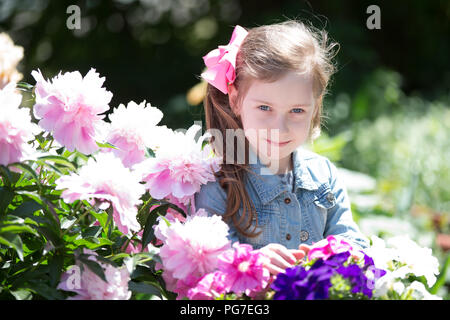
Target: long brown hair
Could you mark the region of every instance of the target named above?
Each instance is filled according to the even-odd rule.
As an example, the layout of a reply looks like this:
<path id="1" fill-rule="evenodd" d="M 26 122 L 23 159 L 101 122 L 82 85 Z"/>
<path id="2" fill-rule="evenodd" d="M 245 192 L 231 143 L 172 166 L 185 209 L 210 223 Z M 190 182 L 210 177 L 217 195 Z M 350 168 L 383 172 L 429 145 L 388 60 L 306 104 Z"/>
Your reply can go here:
<path id="1" fill-rule="evenodd" d="M 327 32 L 307 26 L 298 20 L 289 20 L 280 23 L 260 26 L 250 29 L 239 50 L 236 61 L 236 78 L 233 84 L 238 91 L 236 104 L 240 105 L 254 79 L 267 82 L 275 81 L 288 71 L 312 76 L 316 111 L 312 121 L 309 137 L 311 142 L 319 136 L 322 118 L 322 102 L 331 76 L 335 71 L 335 67 L 331 61 L 335 54 L 333 49 L 338 44 L 333 42 L 329 43 Z M 227 193 L 227 206 L 223 218 L 226 222 L 231 219 L 238 232 L 248 237 L 256 236 L 257 218 L 255 207 L 249 196 L 245 187 L 246 173 L 253 174 L 248 163 L 249 155 L 249 142 L 245 137 L 245 163 L 222 161 L 221 168 L 215 175 L 221 186 Z M 205 115 L 207 130 L 213 129 L 218 130 L 222 133 L 223 141 L 215 141 L 215 136 L 209 141 L 216 155 L 228 159 L 225 151 L 235 149 L 234 140 L 232 146 L 226 146 L 226 129 L 244 129 L 240 117 L 235 114 L 230 106 L 229 97 L 213 86 L 208 83 L 204 100 Z M 238 212 L 242 204 L 242 215 L 238 218 Z M 252 220 L 256 220 L 254 227 L 251 231 Z M 233 157 L 237 156 L 235 151 Z"/>

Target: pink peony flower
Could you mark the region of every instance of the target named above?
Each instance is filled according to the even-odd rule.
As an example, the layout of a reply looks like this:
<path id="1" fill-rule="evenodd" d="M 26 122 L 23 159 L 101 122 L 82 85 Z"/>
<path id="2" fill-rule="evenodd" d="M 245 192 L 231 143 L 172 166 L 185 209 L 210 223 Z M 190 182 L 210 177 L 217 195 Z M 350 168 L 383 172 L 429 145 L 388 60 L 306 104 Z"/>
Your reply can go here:
<path id="1" fill-rule="evenodd" d="M 226 276 L 223 272 L 219 271 L 215 271 L 215 272 L 207 274 L 201 278 L 198 282 L 196 286 L 188 290 L 187 297 L 192 300 L 213 300 L 221 295 L 226 293 Z"/>
<path id="2" fill-rule="evenodd" d="M 151 195 L 154 199 L 162 199 L 168 197 L 173 197 L 185 205 L 189 202 L 193 203 L 192 199 L 195 193 L 200 191 L 200 186 L 210 181 L 215 181 L 214 172 L 218 171 L 221 159 L 213 156 L 209 145 L 205 145 L 202 151 L 202 142 L 206 135 L 202 137 L 196 142 L 193 135 L 202 127 L 194 125 L 184 134 L 181 132 L 174 132 L 168 133 L 164 139 L 165 143 L 155 152 L 156 157 L 148 159 L 136 165 L 134 169 L 141 174 Z M 195 212 L 193 207 L 191 212 Z"/>
<path id="3" fill-rule="evenodd" d="M 184 279 L 178 279 L 174 278 L 171 272 L 167 269 L 163 269 L 163 265 L 157 262 L 155 265 L 156 270 L 163 270 L 162 275 L 163 281 L 164 279 L 166 289 L 171 292 L 176 293 L 177 295 L 176 299 L 181 300 L 187 297 L 188 292 L 191 288 L 196 286 L 201 277 L 197 276 L 189 275 Z"/>
<path id="4" fill-rule="evenodd" d="M 84 79 L 78 71 L 60 74 L 47 83 L 39 70 L 31 73 L 36 81 L 35 91 L 36 97 L 36 103 L 33 110 L 36 118 L 40 119 L 39 126 L 53 134 L 54 139 L 71 151 L 75 149 L 86 154 L 90 154 L 99 149 L 96 140 L 100 139 L 105 129 L 106 123 L 102 120 L 105 116 L 100 114 L 109 110 L 109 103 L 113 94 L 102 87 L 105 78 L 100 78 L 93 68 L 89 70 Z"/>
<path id="5" fill-rule="evenodd" d="M 174 195 L 170 195 L 165 198 L 168 202 L 169 202 L 175 205 L 181 209 L 187 214 L 189 214 L 196 211 L 194 204 L 195 200 L 195 195 L 193 195 L 189 197 L 186 197 L 189 199 L 182 199 L 184 198 L 179 199 L 173 196 Z M 189 205 L 191 206 L 191 210 L 187 210 Z"/>
<path id="6" fill-rule="evenodd" d="M 347 251 L 352 251 L 352 246 L 347 242 L 339 237 L 331 235 L 324 239 L 323 239 L 313 245 L 311 250 L 308 253 L 308 259 L 310 260 L 318 258 L 327 259 L 332 255 L 340 253 Z"/>
<path id="7" fill-rule="evenodd" d="M 173 222 L 165 231 L 163 245 L 160 250 L 159 254 L 161 258 L 164 270 L 170 272 L 174 278 L 182 280 L 189 276 L 200 277 L 207 273 L 214 271 L 217 265 L 217 259 L 219 255 L 230 248 L 230 242 L 227 238 L 229 228 L 227 224 L 222 221 L 221 217 L 216 215 L 210 217 L 199 214 L 193 216 L 189 216 L 184 223 L 177 221 Z"/>
<path id="8" fill-rule="evenodd" d="M 177 300 L 181 300 L 187 297 L 188 297 L 188 293 L 191 288 L 195 287 L 200 279 L 200 277 L 198 276 L 193 275 L 189 275 L 184 279 L 178 279 L 176 282 L 175 287 L 172 292 L 176 293 L 177 295 Z"/>
<path id="9" fill-rule="evenodd" d="M 105 264 L 97 261 L 95 252 L 84 248 L 83 254 L 91 254 L 88 259 L 99 263 L 104 271 L 106 282 L 94 273 L 86 266 L 81 269 L 81 262 L 77 261 L 77 264 L 62 275 L 61 280 L 57 288 L 66 291 L 76 292 L 77 296 L 69 297 L 68 300 L 128 300 L 131 296 L 132 292 L 128 290 L 128 282 L 131 280 L 130 275 L 126 267 L 116 268 L 109 264 Z"/>
<path id="10" fill-rule="evenodd" d="M 16 91 L 16 83 L 10 83 L 0 90 L 0 165 L 7 165 L 11 163 L 22 161 L 33 153 L 33 149 L 27 142 L 35 139 L 35 135 L 40 132 L 38 126 L 32 123 L 30 114 L 28 109 L 23 108 L 19 108 L 22 98 L 21 94 Z"/>
<path id="11" fill-rule="evenodd" d="M 156 237 L 156 238 L 163 242 L 167 240 L 167 238 L 166 234 L 169 227 L 165 220 L 160 217 L 157 218 L 158 223 L 152 227 L 155 229 L 154 233 Z M 168 208 L 165 217 L 165 219 L 171 224 L 178 221 L 182 223 L 183 223 L 187 220 L 186 219 L 182 214 L 175 210 L 171 208 Z M 151 210 L 155 206 L 152 206 Z M 203 210 L 205 209 L 201 209 L 199 210 Z"/>
<path id="12" fill-rule="evenodd" d="M 252 246 L 247 244 L 240 244 L 236 242 L 232 245 L 234 250 L 228 250 L 219 256 L 218 269 L 225 274 L 226 289 L 237 294 L 245 293 L 247 295 L 263 290 L 267 285 L 270 278 L 270 271 L 263 265 L 268 262 L 268 258 L 258 250 L 253 250 Z"/>
<path id="13" fill-rule="evenodd" d="M 140 196 L 145 193 L 145 188 L 140 182 L 140 177 L 129 169 L 124 167 L 120 159 L 115 157 L 112 153 L 100 153 L 96 156 L 96 160 L 89 158 L 88 162 L 80 169 L 78 174 L 74 173 L 68 176 L 62 176 L 56 181 L 57 189 L 67 189 L 62 192 L 62 198 L 67 202 L 72 202 L 76 200 L 91 200 L 95 199 L 101 203 L 100 209 L 106 209 L 112 203 L 113 211 L 113 218 L 119 229 L 123 234 L 128 234 L 130 230 L 139 231 L 141 228 L 136 218 L 137 212 L 137 206 L 141 203 Z"/>
<path id="14" fill-rule="evenodd" d="M 157 108 L 143 102 L 138 105 L 134 101 L 130 101 L 126 107 L 122 104 L 109 115 L 111 123 L 108 135 L 106 140 L 119 149 L 111 149 L 123 162 L 126 167 L 131 167 L 135 164 L 141 162 L 146 159 L 146 147 L 153 150 L 157 149 L 162 141 L 160 137 L 165 134 L 162 132 L 169 130 L 166 126 L 160 127 L 156 126 L 163 117 L 163 113 Z"/>

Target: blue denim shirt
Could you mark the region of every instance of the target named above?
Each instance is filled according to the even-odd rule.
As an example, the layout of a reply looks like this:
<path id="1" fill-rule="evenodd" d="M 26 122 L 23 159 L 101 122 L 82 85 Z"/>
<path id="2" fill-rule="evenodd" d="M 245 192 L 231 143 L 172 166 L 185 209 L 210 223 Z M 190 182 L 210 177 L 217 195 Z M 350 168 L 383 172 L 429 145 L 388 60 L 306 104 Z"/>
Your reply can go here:
<path id="1" fill-rule="evenodd" d="M 360 231 L 353 219 L 348 194 L 335 166 L 329 159 L 299 146 L 292 154 L 294 182 L 294 188 L 283 183 L 280 176 L 276 174 L 271 174 L 269 170 L 250 149 L 250 157 L 256 157 L 257 161 L 250 161 L 250 168 L 257 175 L 247 174 L 245 183 L 246 189 L 254 204 L 258 216 L 257 231 L 262 231 L 257 237 L 246 237 L 238 232 L 231 221 L 228 224 L 230 228 L 229 239 L 233 242 L 237 241 L 250 244 L 256 249 L 260 248 L 270 243 L 279 243 L 290 249 L 297 249 L 300 244 L 304 243 L 310 245 L 330 235 L 337 235 L 341 236 L 351 243 L 363 249 L 369 247 L 369 241 Z M 226 207 L 227 196 L 217 180 L 201 186 L 201 190 L 195 194 L 195 204 L 196 210 L 203 208 L 210 214 L 224 214 Z M 239 213 L 243 212 L 241 207 Z"/>

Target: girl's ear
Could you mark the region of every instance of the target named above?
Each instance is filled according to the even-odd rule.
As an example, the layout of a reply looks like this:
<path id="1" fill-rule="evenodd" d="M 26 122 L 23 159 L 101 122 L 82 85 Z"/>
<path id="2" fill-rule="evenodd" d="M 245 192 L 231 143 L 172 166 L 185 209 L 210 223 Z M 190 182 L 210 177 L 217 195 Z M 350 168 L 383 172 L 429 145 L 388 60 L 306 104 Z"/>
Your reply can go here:
<path id="1" fill-rule="evenodd" d="M 234 84 L 232 84 L 228 86 L 228 92 L 229 104 L 232 110 L 235 114 L 237 116 L 239 116 L 240 111 L 238 106 L 237 105 L 237 98 L 238 92 Z"/>

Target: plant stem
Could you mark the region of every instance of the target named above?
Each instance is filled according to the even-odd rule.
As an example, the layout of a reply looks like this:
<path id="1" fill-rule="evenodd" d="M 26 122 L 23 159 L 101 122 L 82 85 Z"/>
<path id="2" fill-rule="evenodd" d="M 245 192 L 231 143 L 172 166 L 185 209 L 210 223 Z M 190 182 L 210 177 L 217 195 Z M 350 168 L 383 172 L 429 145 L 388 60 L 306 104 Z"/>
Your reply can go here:
<path id="1" fill-rule="evenodd" d="M 45 151 L 50 151 L 52 145 L 54 140 L 54 138 L 52 137 L 49 144 L 48 149 Z"/>
<path id="2" fill-rule="evenodd" d="M 138 232 L 133 232 L 132 236 L 130 237 L 132 238 L 127 238 L 127 240 L 124 245 L 123 247 L 125 251 L 131 241 L 136 235 Z"/>
<path id="3" fill-rule="evenodd" d="M 86 210 L 85 212 L 78 217 L 76 221 L 72 224 L 62 233 L 61 237 L 63 237 L 66 233 L 71 230 L 73 226 L 74 226 L 90 212 L 90 210 Z"/>

